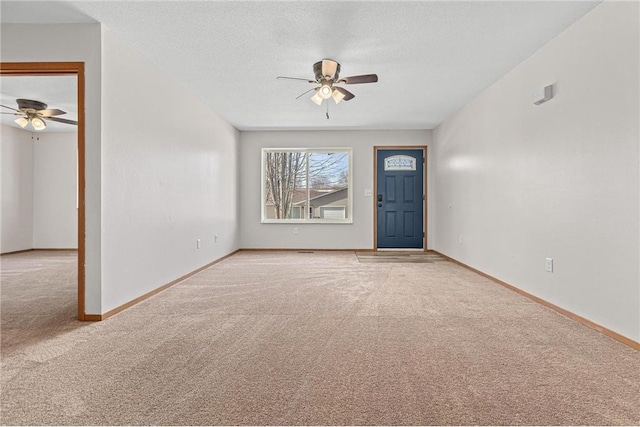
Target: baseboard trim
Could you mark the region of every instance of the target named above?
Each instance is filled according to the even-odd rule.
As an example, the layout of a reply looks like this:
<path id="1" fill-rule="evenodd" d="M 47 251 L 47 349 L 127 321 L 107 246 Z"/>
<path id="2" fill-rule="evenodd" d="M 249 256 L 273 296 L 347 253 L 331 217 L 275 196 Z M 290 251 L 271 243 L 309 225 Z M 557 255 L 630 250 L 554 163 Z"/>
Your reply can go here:
<path id="1" fill-rule="evenodd" d="M 25 249 L 21 250 L 13 251 L 8 252 L 0 253 L 0 256 L 9 255 L 15 254 L 29 252 L 34 250 L 32 249 Z"/>
<path id="2" fill-rule="evenodd" d="M 105 320 L 149 298 L 165 290 L 210 267 L 239 252 L 240 248 L 234 251 L 201 267 L 151 291 L 113 309 L 101 315 L 84 314 L 84 320 L 91 321 L 98 321 Z"/>
<path id="3" fill-rule="evenodd" d="M 585 318 L 527 292 L 515 286 L 494 277 L 435 250 L 431 251 L 454 263 L 459 265 L 484 277 L 513 291 L 529 299 L 555 311 L 564 316 L 607 336 L 628 346 L 640 351 L 640 343 L 611 330 Z"/>
<path id="4" fill-rule="evenodd" d="M 22 253 L 33 251 L 76 251 L 77 253 L 78 249 L 76 248 L 29 248 L 31 249 L 26 249 L 15 251 L 0 253 L 0 257 L 2 255 L 8 255 Z"/>
<path id="5" fill-rule="evenodd" d="M 277 252 L 291 252 L 302 251 L 307 252 L 311 251 L 316 252 L 370 252 L 374 251 L 370 248 L 364 249 L 331 249 L 323 248 L 325 249 L 305 248 L 243 248 L 239 251 L 254 252 L 260 251 Z"/>

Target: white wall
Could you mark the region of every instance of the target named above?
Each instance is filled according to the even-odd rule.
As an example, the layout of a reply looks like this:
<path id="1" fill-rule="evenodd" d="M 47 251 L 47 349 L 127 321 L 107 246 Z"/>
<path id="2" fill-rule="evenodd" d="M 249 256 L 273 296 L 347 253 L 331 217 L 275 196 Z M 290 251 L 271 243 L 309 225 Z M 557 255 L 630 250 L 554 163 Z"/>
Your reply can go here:
<path id="1" fill-rule="evenodd" d="M 103 313 L 161 286 L 239 248 L 238 217 L 238 187 L 237 156 L 239 132 L 168 76 L 161 73 L 138 53 L 122 42 L 109 29 L 103 28 L 102 110 L 103 202 Z M 196 248 L 196 239 L 201 239 L 201 249 Z"/>
<path id="2" fill-rule="evenodd" d="M 101 176 L 101 101 L 101 46 L 100 42 L 101 28 L 99 24 L 65 24 L 61 25 L 1 24 L 0 29 L 0 61 L 5 62 L 53 62 L 70 61 L 85 62 L 85 110 L 86 118 L 85 141 L 85 216 L 86 220 L 85 229 L 86 236 L 85 267 L 85 306 L 87 314 L 97 314 L 101 313 Z"/>
<path id="3" fill-rule="evenodd" d="M 373 147 L 391 145 L 429 145 L 427 156 L 427 195 L 431 194 L 431 181 L 429 177 L 431 166 L 431 157 L 429 152 L 431 144 L 431 131 L 304 131 L 266 132 L 241 132 L 240 141 L 241 247 L 246 248 L 301 248 L 324 249 L 372 249 L 374 244 L 373 237 L 374 226 L 372 197 L 364 197 L 364 189 L 373 189 Z M 353 224 L 261 224 L 261 148 L 292 148 L 294 147 L 347 147 L 353 149 Z M 432 223 L 428 222 L 427 247 L 431 247 Z M 293 235 L 293 227 L 298 227 L 299 234 Z M 427 212 L 430 212 L 430 200 L 427 200 Z"/>
<path id="4" fill-rule="evenodd" d="M 604 2 L 434 130 L 435 154 L 433 165 L 436 193 L 434 202 L 436 227 L 434 248 L 443 253 L 634 340 L 640 341 L 639 206 L 639 14 L 637 2 Z M 534 89 L 554 82 L 557 94 L 553 100 L 538 106 L 531 104 Z M 554 258 L 555 272 L 545 272 L 545 257 Z"/>
<path id="5" fill-rule="evenodd" d="M 77 248 L 77 132 L 47 132 L 39 133 L 34 141 L 33 164 L 34 177 L 33 182 L 33 247 L 41 249 L 46 248 Z"/>
<path id="6" fill-rule="evenodd" d="M 1 186 L 1 206 L 0 253 L 4 253 L 31 249 L 33 244 L 33 143 L 29 132 L 8 126 L 0 125 Z"/>
<path id="7" fill-rule="evenodd" d="M 36 248 L 77 248 L 77 133 L 33 133 L 8 126 L 2 125 L 1 139 L 2 149 L 2 218 L 1 253 Z"/>

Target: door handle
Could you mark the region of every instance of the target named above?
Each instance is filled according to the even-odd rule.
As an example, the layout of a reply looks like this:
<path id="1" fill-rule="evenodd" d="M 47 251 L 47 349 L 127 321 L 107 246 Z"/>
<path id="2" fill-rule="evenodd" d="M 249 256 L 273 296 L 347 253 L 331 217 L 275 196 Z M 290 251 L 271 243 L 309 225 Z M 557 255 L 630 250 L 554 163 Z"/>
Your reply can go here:
<path id="1" fill-rule="evenodd" d="M 383 200 L 383 196 L 382 194 L 378 194 L 377 196 L 377 200 L 378 202 L 382 202 Z"/>

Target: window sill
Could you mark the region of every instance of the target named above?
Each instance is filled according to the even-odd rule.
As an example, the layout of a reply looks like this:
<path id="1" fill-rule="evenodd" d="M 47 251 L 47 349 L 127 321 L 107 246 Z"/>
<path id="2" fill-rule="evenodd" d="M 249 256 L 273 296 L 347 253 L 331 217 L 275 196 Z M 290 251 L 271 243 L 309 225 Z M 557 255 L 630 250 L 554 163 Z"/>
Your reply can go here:
<path id="1" fill-rule="evenodd" d="M 338 220 L 326 219 L 290 219 L 286 220 L 276 219 L 264 219 L 260 221 L 263 224 L 318 224 L 353 224 L 353 220 L 351 219 Z"/>

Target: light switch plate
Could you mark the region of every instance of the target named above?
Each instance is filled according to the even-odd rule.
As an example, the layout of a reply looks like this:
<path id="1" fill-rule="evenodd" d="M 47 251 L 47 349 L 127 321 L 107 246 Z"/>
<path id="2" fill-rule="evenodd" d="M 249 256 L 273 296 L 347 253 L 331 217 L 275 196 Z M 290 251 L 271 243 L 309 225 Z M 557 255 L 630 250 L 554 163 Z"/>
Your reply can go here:
<path id="1" fill-rule="evenodd" d="M 545 270 L 548 272 L 553 272 L 553 259 L 551 258 L 546 258 L 545 261 Z"/>

